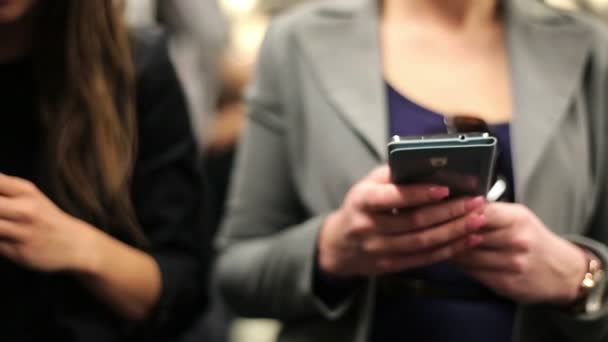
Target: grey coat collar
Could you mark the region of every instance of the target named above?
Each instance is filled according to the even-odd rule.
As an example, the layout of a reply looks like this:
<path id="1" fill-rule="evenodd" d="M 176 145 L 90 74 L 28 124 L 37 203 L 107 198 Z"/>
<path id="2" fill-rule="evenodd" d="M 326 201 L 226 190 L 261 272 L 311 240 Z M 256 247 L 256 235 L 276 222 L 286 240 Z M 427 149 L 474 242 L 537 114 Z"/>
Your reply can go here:
<path id="1" fill-rule="evenodd" d="M 590 52 L 591 38 L 589 32 L 558 10 L 552 9 L 539 2 L 527 0 L 505 0 L 505 9 L 507 41 L 511 70 L 513 102 L 512 144 L 516 182 L 516 194 L 520 200 L 524 197 L 528 179 L 533 171 L 548 141 L 556 132 L 559 122 L 564 119 L 576 89 L 580 84 L 586 60 Z M 382 73 L 379 39 L 377 2 L 373 0 L 331 0 L 318 9 L 317 19 L 298 30 L 296 39 L 305 56 L 314 67 L 319 83 L 346 123 L 352 127 L 366 144 L 371 152 L 381 161 L 386 160 L 386 144 L 388 140 L 388 124 L 385 88 Z M 526 9 L 521 5 L 526 1 Z"/>

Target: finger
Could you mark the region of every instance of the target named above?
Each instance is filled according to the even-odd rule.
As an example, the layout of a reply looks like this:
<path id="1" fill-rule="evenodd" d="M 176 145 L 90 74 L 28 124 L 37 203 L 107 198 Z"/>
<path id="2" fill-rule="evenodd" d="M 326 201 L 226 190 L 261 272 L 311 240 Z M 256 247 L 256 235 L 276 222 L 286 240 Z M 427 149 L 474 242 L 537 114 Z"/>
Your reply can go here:
<path id="1" fill-rule="evenodd" d="M 488 204 L 485 208 L 485 214 L 488 220 L 488 225 L 495 228 L 499 228 L 508 226 L 512 225 L 514 221 L 520 217 L 523 213 L 523 207 L 519 205 L 510 203 L 500 202 L 494 202 Z"/>
<path id="2" fill-rule="evenodd" d="M 527 235 L 523 230 L 516 227 L 510 227 L 510 228 L 494 230 L 486 230 L 483 232 L 484 242 L 478 247 L 482 249 L 499 250 L 515 252 L 525 252 L 529 251 L 531 243 L 528 239 Z"/>
<path id="3" fill-rule="evenodd" d="M 409 208 L 436 202 L 449 196 L 449 189 L 445 187 L 419 184 L 415 185 L 377 184 L 368 183 L 361 187 L 354 204 L 361 210 L 373 212 L 387 212 L 395 208 Z"/>
<path id="4" fill-rule="evenodd" d="M 435 178 L 439 184 L 449 184 L 453 191 L 461 193 L 475 193 L 478 188 L 479 190 L 479 178 L 478 176 L 465 173 L 461 173 L 450 171 L 441 170 L 435 173 Z"/>
<path id="5" fill-rule="evenodd" d="M 450 259 L 474 247 L 481 241 L 481 237 L 477 235 L 464 237 L 451 243 L 426 252 L 405 256 L 391 256 L 378 258 L 376 262 L 376 267 L 379 273 L 388 273 L 401 271 L 414 268 L 426 266 Z"/>
<path id="6" fill-rule="evenodd" d="M 30 181 L 17 177 L 11 176 L 4 174 L 0 173 L 0 195 L 8 196 L 10 197 L 17 196 L 34 191 L 37 188 Z"/>
<path id="7" fill-rule="evenodd" d="M 369 236 L 362 244 L 363 251 L 369 254 L 376 255 L 408 255 L 415 254 L 434 249 L 471 234 L 480 229 L 485 223 L 485 219 L 482 214 L 472 213 L 468 215 L 436 227 L 420 231 L 396 235 L 384 235 L 380 234 Z"/>
<path id="8" fill-rule="evenodd" d="M 2 255 L 12 260 L 16 260 L 18 257 L 18 249 L 15 243 L 14 242 L 4 241 L 0 241 L 0 255 Z"/>
<path id="9" fill-rule="evenodd" d="M 524 272 L 526 265 L 526 260 L 524 256 L 519 253 L 513 253 L 508 251 L 492 250 L 486 250 L 474 249 L 460 255 L 455 259 L 455 263 L 464 268 L 473 271 L 496 271 L 516 273 Z"/>
<path id="10" fill-rule="evenodd" d="M 414 209 L 413 210 L 405 211 L 395 215 L 391 214 L 376 214 L 371 216 L 376 230 L 381 233 L 391 235 L 428 228 L 463 216 L 473 211 L 479 212 L 483 207 L 486 201 L 482 196 L 470 199 L 455 199 Z"/>
<path id="11" fill-rule="evenodd" d="M 378 167 L 371 171 L 364 179 L 364 180 L 373 182 L 378 183 L 390 183 L 390 170 L 389 165 L 385 164 L 383 165 Z"/>
<path id="12" fill-rule="evenodd" d="M 28 233 L 28 231 L 15 222 L 6 220 L 0 219 L 0 239 L 4 242 L 8 241 L 11 242 L 21 242 L 25 240 Z"/>
<path id="13" fill-rule="evenodd" d="M 30 206 L 26 205 L 23 201 L 17 199 L 4 196 L 0 196 L 0 219 L 6 220 L 17 221 L 24 221 L 28 219 L 32 213 L 30 211 Z"/>

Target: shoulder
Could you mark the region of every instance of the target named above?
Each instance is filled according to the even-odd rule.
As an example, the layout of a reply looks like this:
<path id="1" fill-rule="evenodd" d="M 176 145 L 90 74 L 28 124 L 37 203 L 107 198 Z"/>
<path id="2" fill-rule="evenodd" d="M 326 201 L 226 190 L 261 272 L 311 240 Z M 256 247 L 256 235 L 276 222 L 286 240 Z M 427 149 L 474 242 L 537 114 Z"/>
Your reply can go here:
<path id="1" fill-rule="evenodd" d="M 537 38 L 542 37 L 548 41 L 546 49 L 557 49 L 551 44 L 551 39 L 558 39 L 568 46 L 586 49 L 585 53 L 588 58 L 587 71 L 592 74 L 605 76 L 608 69 L 608 28 L 604 22 L 595 16 L 581 11 L 557 8 L 540 1 L 518 0 L 506 0 L 507 16 L 519 28 L 524 28 L 517 33 L 524 35 L 531 35 Z"/>
<path id="2" fill-rule="evenodd" d="M 147 77 L 155 73 L 167 74 L 174 73 L 173 66 L 169 56 L 168 39 L 164 30 L 159 28 L 147 28 L 145 29 L 139 29 L 131 31 L 131 38 L 136 76 L 138 83 L 141 83 L 141 79 Z"/>
<path id="3" fill-rule="evenodd" d="M 280 40 L 284 42 L 294 39 L 303 31 L 326 28 L 331 29 L 331 24 L 337 21 L 342 21 L 355 16 L 362 11 L 367 11 L 375 0 L 313 0 L 299 5 L 276 16 L 271 23 L 267 37 L 271 40 Z"/>
<path id="4" fill-rule="evenodd" d="M 192 134 L 190 119 L 184 92 L 169 54 L 167 35 L 160 29 L 147 29 L 139 31 L 133 31 L 132 36 L 135 68 L 136 72 L 136 111 L 138 119 L 138 127 L 141 153 L 148 151 L 157 151 L 175 142 L 188 140 L 190 142 Z"/>
<path id="5" fill-rule="evenodd" d="M 608 49 L 608 25 L 597 17 L 583 11 L 557 8 L 549 5 L 544 2 L 538 1 L 525 5 L 519 4 L 522 2 L 528 2 L 528 0 L 509 0 L 515 5 L 517 15 L 523 18 L 527 24 L 541 26 L 548 30 L 571 30 L 578 31 L 583 38 L 590 41 L 592 49 L 598 51 Z"/>
<path id="6" fill-rule="evenodd" d="M 604 63 L 608 64 L 608 27 L 605 22 L 594 16 L 588 14 L 577 12 L 569 13 L 569 15 L 574 24 L 580 27 L 589 34 L 592 44 L 592 51 L 594 55 L 603 58 Z"/>
<path id="7" fill-rule="evenodd" d="M 588 76 L 589 80 L 594 79 L 600 80 L 603 85 L 608 81 L 608 27 L 605 22 L 594 16 L 585 13 L 577 12 L 570 12 L 565 14 L 574 26 L 578 27 L 581 32 L 581 39 L 585 39 L 589 41 L 589 55 L 587 67 Z"/>

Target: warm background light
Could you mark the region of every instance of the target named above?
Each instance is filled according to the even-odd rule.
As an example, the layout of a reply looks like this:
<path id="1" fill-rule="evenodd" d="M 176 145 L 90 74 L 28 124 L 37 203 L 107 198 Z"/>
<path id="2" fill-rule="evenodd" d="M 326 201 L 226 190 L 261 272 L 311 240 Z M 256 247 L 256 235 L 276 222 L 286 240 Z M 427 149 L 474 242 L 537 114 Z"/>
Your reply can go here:
<path id="1" fill-rule="evenodd" d="M 224 10 L 226 14 L 232 17 L 237 17 L 247 15 L 251 13 L 255 8 L 257 4 L 257 0 L 220 0 L 220 7 Z"/>

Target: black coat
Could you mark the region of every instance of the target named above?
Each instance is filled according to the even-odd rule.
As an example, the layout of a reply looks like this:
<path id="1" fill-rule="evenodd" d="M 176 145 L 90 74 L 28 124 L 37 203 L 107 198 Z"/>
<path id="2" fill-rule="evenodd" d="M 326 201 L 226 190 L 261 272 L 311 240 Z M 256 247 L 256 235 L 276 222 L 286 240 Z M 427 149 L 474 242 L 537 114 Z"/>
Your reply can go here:
<path id="1" fill-rule="evenodd" d="M 69 274 L 46 274 L 28 270 L 0 257 L 0 341 L 138 341 L 169 340 L 190 324 L 205 304 L 207 266 L 209 261 L 210 244 L 202 223 L 203 189 L 195 142 L 193 138 L 184 98 L 169 58 L 165 40 L 160 34 L 141 36 L 136 50 L 137 82 L 138 151 L 132 186 L 132 196 L 138 220 L 150 242 L 146 250 L 159 264 L 162 275 L 162 292 L 160 302 L 149 321 L 135 324 L 123 320 L 105 304 L 101 302 Z M 39 114 L 35 108 L 33 77 L 23 77 L 31 74 L 31 65 L 27 60 L 0 66 L 0 77 L 4 79 L 0 86 L 0 97 L 5 109 L 3 131 L 0 138 L 0 171 L 26 178 L 38 183 L 36 175 L 43 173 L 39 168 L 44 166 L 36 161 L 43 160 L 39 126 Z M 134 246 L 136 242 L 124 235 L 117 237 Z M 37 184 L 44 190 L 44 184 Z"/>

